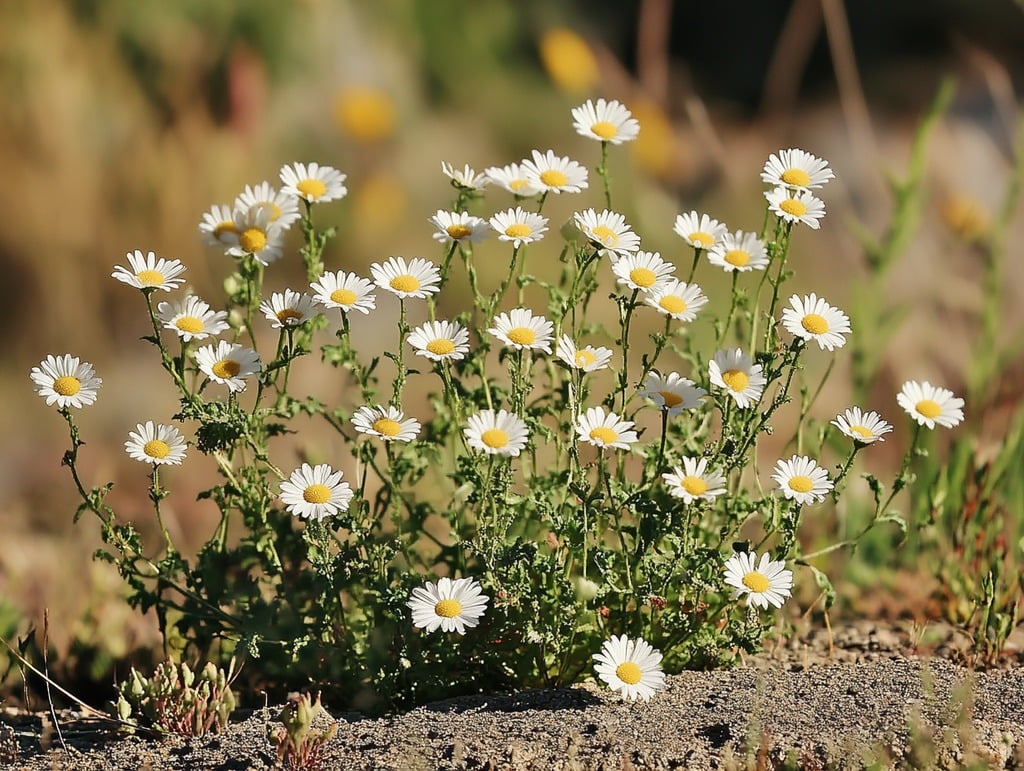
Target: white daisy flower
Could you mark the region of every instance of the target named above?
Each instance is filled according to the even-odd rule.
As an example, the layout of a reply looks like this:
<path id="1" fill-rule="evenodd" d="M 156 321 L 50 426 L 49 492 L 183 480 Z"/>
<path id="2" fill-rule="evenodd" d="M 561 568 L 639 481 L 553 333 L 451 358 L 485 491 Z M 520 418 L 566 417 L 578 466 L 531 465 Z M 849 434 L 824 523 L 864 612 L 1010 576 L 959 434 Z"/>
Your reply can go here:
<path id="1" fill-rule="evenodd" d="M 674 231 L 690 245 L 696 249 L 707 250 L 716 244 L 727 232 L 727 226 L 715 219 L 710 218 L 707 214 L 699 214 L 696 210 L 688 213 L 677 215 L 675 220 Z"/>
<path id="2" fill-rule="evenodd" d="M 403 412 L 391 406 L 381 406 L 371 407 L 365 406 L 360 408 L 352 415 L 351 422 L 358 432 L 378 437 L 385 442 L 390 441 L 410 442 L 417 437 L 421 429 L 421 425 L 418 420 L 411 418 L 405 418 Z"/>
<path id="3" fill-rule="evenodd" d="M 831 350 L 845 346 L 845 335 L 851 332 L 849 317 L 842 311 L 830 305 L 823 299 L 813 293 L 802 298 L 794 294 L 789 300 L 791 307 L 783 310 L 782 321 L 784 328 L 795 336 L 807 340 L 817 342 L 821 350 Z"/>
<path id="4" fill-rule="evenodd" d="M 259 374 L 262 368 L 259 355 L 256 351 L 240 345 L 221 340 L 215 348 L 212 344 L 200 348 L 195 351 L 195 358 L 197 366 L 210 380 L 225 385 L 233 392 L 245 391 L 246 385 L 245 378 Z"/>
<path id="5" fill-rule="evenodd" d="M 741 230 L 732 233 L 725 232 L 708 252 L 708 259 L 711 264 L 721 268 L 727 272 L 737 271 L 764 270 L 769 263 L 767 251 L 763 242 L 753 233 L 748 233 Z"/>
<path id="6" fill-rule="evenodd" d="M 524 421 L 515 415 L 503 409 L 496 413 L 489 409 L 468 417 L 468 425 L 463 432 L 470 447 L 486 454 L 517 457 L 526 445 L 528 438 L 528 430 Z"/>
<path id="7" fill-rule="evenodd" d="M 485 173 L 477 173 L 467 163 L 461 171 L 457 169 L 451 164 L 443 162 L 441 164 L 442 172 L 451 179 L 453 185 L 460 188 L 475 190 L 482 190 L 489 184 L 490 180 Z"/>
<path id="8" fill-rule="evenodd" d="M 505 313 L 501 313 L 492 320 L 493 327 L 486 331 L 501 340 L 505 346 L 520 350 L 541 350 L 547 354 L 551 353 L 550 343 L 553 335 L 553 324 L 542 316 L 534 316 L 530 309 L 517 308 Z"/>
<path id="9" fill-rule="evenodd" d="M 273 293 L 269 299 L 260 304 L 259 309 L 272 324 L 275 329 L 296 327 L 306 322 L 315 316 L 317 312 L 313 298 L 308 294 L 296 292 L 287 288 L 284 293 Z"/>
<path id="10" fill-rule="evenodd" d="M 591 99 L 578 107 L 572 109 L 573 126 L 577 133 L 585 137 L 617 145 L 637 139 L 640 129 L 640 124 L 626 107 L 616 100 L 607 101 L 600 97 L 595 104 Z"/>
<path id="11" fill-rule="evenodd" d="M 676 266 L 663 260 L 658 252 L 638 251 L 634 254 L 626 254 L 612 264 L 613 273 L 617 276 L 617 283 L 623 284 L 629 288 L 649 294 L 664 286 L 671 281 Z"/>
<path id="12" fill-rule="evenodd" d="M 646 378 L 644 388 L 639 394 L 653 401 L 658 408 L 667 411 L 668 415 L 673 416 L 687 410 L 699 407 L 703 398 L 707 393 L 704 389 L 699 387 L 691 380 L 682 376 L 676 372 L 670 372 L 665 377 L 656 371 L 651 371 Z"/>
<path id="13" fill-rule="evenodd" d="M 406 606 L 411 609 L 413 625 L 431 634 L 439 628 L 445 633 L 456 632 L 461 635 L 465 634 L 466 628 L 475 628 L 486 609 L 489 597 L 482 594 L 482 587 L 475 579 L 469 578 L 453 579 L 442 577 L 436 583 L 428 582 L 422 587 L 415 587 Z"/>
<path id="14" fill-rule="evenodd" d="M 928 382 L 906 381 L 897 397 L 898 404 L 919 424 L 933 430 L 936 424 L 948 428 L 956 427 L 964 418 L 963 408 L 965 400 L 954 396 L 953 392 L 944 388 L 933 386 Z"/>
<path id="15" fill-rule="evenodd" d="M 450 212 L 441 210 L 428 220 L 438 229 L 431 237 L 441 243 L 464 242 L 476 242 L 488 236 L 487 222 L 481 218 L 473 216 L 465 212 Z"/>
<path id="16" fill-rule="evenodd" d="M 440 274 L 436 265 L 428 260 L 416 257 L 407 263 L 403 257 L 390 257 L 386 263 L 375 263 L 370 266 L 371 273 L 377 286 L 390 292 L 401 298 L 425 298 L 439 291 Z"/>
<path id="17" fill-rule="evenodd" d="M 519 206 L 496 214 L 490 218 L 489 223 L 498 234 L 499 240 L 511 241 L 516 249 L 525 243 L 531 243 L 539 240 L 547 230 L 548 219 L 534 213 L 526 211 Z"/>
<path id="18" fill-rule="evenodd" d="M 350 502 L 354 495 L 348 482 L 342 482 L 343 471 L 334 471 L 328 464 L 320 464 L 313 467 L 304 462 L 301 467 L 293 471 L 289 478 L 281 483 L 279 496 L 289 512 L 304 519 L 322 520 L 348 510 Z"/>
<path id="19" fill-rule="evenodd" d="M 820 188 L 835 176 L 829 167 L 828 162 L 800 149 L 788 149 L 771 154 L 764 166 L 761 176 L 762 182 L 775 186 L 781 186 L 803 190 Z"/>
<path id="20" fill-rule="evenodd" d="M 605 413 L 603 407 L 591 407 L 578 417 L 576 424 L 576 429 L 579 439 L 600 448 L 628 449 L 629 445 L 639 440 L 636 431 L 631 430 L 635 424 L 631 421 L 624 421 L 614 412 Z"/>
<path id="21" fill-rule="evenodd" d="M 685 504 L 690 504 L 697 500 L 712 501 L 715 497 L 726 493 L 726 478 L 716 470 L 708 468 L 708 459 L 703 457 L 699 458 L 685 456 L 681 459 L 684 465 L 675 467 L 671 473 L 662 474 L 662 478 L 668 486 L 670 494 L 675 497 L 683 499 Z"/>
<path id="22" fill-rule="evenodd" d="M 663 314 L 683 322 L 690 322 L 694 320 L 699 310 L 707 304 L 708 299 L 697 284 L 689 284 L 677 279 L 671 279 L 664 284 L 656 287 L 644 298 L 644 303 L 654 308 Z"/>
<path id="23" fill-rule="evenodd" d="M 826 472 L 811 457 L 794 455 L 788 460 L 778 460 L 772 477 L 779 485 L 785 497 L 802 505 L 821 502 L 834 487 Z"/>
<path id="24" fill-rule="evenodd" d="M 790 223 L 803 223 L 813 229 L 819 229 L 820 224 L 819 220 L 825 216 L 825 209 L 824 202 L 816 197 L 810 191 L 794 191 L 782 186 L 780 186 L 764 193 L 769 205 L 770 210 L 779 218 Z"/>
<path id="25" fill-rule="evenodd" d="M 297 220 L 301 217 L 296 197 L 282 190 L 278 191 L 265 181 L 254 187 L 246 185 L 245 189 L 235 200 L 234 209 L 248 209 L 256 207 L 266 207 L 269 211 L 269 221 L 282 229 L 287 229 Z"/>
<path id="26" fill-rule="evenodd" d="M 375 297 L 373 293 L 374 284 L 354 273 L 339 271 L 335 273 L 324 273 L 317 282 L 310 283 L 310 287 L 314 292 L 314 299 L 326 308 L 339 308 L 346 313 L 355 310 L 365 314 L 375 309 Z"/>
<path id="27" fill-rule="evenodd" d="M 746 604 L 750 607 L 767 609 L 770 604 L 779 609 L 792 592 L 793 575 L 791 571 L 785 568 L 784 561 L 772 561 L 768 552 L 762 555 L 756 567 L 757 557 L 756 553 L 737 552 L 727 559 L 724 566 L 725 583 L 734 588 L 733 599 L 746 595 Z"/>
<path id="28" fill-rule="evenodd" d="M 710 384 L 723 389 L 734 398 L 738 407 L 745 408 L 755 405 L 760 399 L 767 381 L 762 372 L 762 366 L 754 363 L 751 357 L 743 353 L 740 348 L 717 351 L 714 357 L 709 363 Z"/>
<path id="29" fill-rule="evenodd" d="M 874 411 L 863 413 L 859 407 L 851 407 L 831 421 L 843 434 L 861 444 L 868 444 L 876 442 L 884 442 L 883 435 L 892 431 L 893 427 Z"/>
<path id="30" fill-rule="evenodd" d="M 226 250 L 226 254 L 233 256 L 240 257 L 250 254 L 263 265 L 268 265 L 282 256 L 284 231 L 270 221 L 271 211 L 263 206 L 247 209 L 235 209 L 234 220 L 238 235 L 237 243 Z"/>
<path id="31" fill-rule="evenodd" d="M 563 192 L 578 193 L 588 187 L 588 173 L 585 167 L 567 157 L 557 157 L 552 149 L 543 154 L 533 149 L 532 160 L 523 160 L 521 164 L 531 185 L 545 193 L 550 192 L 558 194 Z"/>
<path id="32" fill-rule="evenodd" d="M 612 637 L 603 644 L 601 651 L 593 656 L 595 662 L 595 671 L 611 690 L 620 692 L 623 699 L 633 701 L 640 699 L 647 701 L 658 691 L 665 687 L 665 676 L 661 666 L 662 654 L 641 638 L 630 639 L 625 635 Z"/>
<path id="33" fill-rule="evenodd" d="M 204 213 L 202 220 L 198 226 L 204 243 L 211 246 L 230 247 L 237 245 L 238 239 L 238 231 L 234 221 L 232 208 L 226 205 L 213 205 L 209 211 Z"/>
<path id="34" fill-rule="evenodd" d="M 283 184 L 282 193 L 302 199 L 310 203 L 324 203 L 345 197 L 348 191 L 344 184 L 347 175 L 330 166 L 321 166 L 316 162 L 308 164 L 298 163 L 283 166 L 278 173 Z"/>
<path id="35" fill-rule="evenodd" d="M 503 167 L 488 167 L 484 173 L 490 182 L 510 192 L 519 197 L 532 197 L 539 193 L 540 189 L 534 186 L 527 177 L 526 172 L 520 164 L 510 164 Z"/>
<path id="36" fill-rule="evenodd" d="M 228 328 L 226 311 L 213 311 L 207 303 L 192 294 L 177 302 L 160 302 L 157 308 L 157 317 L 163 324 L 164 328 L 173 330 L 185 343 L 217 335 Z"/>
<path id="37" fill-rule="evenodd" d="M 33 367 L 30 374 L 34 390 L 46 400 L 47 407 L 55 404 L 60 410 L 69 407 L 80 408 L 94 403 L 102 380 L 96 376 L 92 365 L 68 354 L 57 356 L 49 355 L 37 367 Z"/>
<path id="38" fill-rule="evenodd" d="M 591 372 L 606 368 L 613 354 L 610 349 L 603 347 L 594 348 L 593 345 L 578 349 L 569 335 L 562 335 L 556 343 L 556 356 L 571 368 L 581 370 L 585 372 Z"/>
<path id="39" fill-rule="evenodd" d="M 133 459 L 153 465 L 180 465 L 186 456 L 186 440 L 175 427 L 162 424 L 155 424 L 150 420 L 144 424 L 137 424 L 135 432 L 129 432 L 129 438 L 125 443 L 125 451 Z"/>
<path id="40" fill-rule="evenodd" d="M 635 253 L 639 248 L 640 238 L 625 221 L 624 215 L 604 209 L 599 215 L 593 208 L 573 214 L 575 225 L 587 238 L 597 246 L 600 254 L 614 261 L 628 254 Z"/>
<path id="41" fill-rule="evenodd" d="M 170 291 L 184 283 L 184 279 L 178 278 L 186 269 L 178 259 L 170 260 L 159 258 L 151 251 L 144 255 L 139 249 L 125 255 L 131 267 L 115 266 L 112 277 L 131 286 L 143 290 L 157 290 Z"/>
<path id="42" fill-rule="evenodd" d="M 410 345 L 416 350 L 416 354 L 434 361 L 451 360 L 461 360 L 469 351 L 469 334 L 465 327 L 456 322 L 442 321 L 428 321 L 411 331 L 407 339 Z"/>

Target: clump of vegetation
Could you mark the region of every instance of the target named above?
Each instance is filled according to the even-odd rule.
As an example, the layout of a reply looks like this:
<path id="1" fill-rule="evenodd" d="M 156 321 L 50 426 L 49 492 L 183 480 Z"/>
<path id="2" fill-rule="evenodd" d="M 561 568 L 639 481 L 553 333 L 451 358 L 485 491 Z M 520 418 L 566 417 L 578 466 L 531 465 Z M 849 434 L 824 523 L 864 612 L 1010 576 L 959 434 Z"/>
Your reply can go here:
<path id="1" fill-rule="evenodd" d="M 119 719 L 130 725 L 150 727 L 160 733 L 187 736 L 200 736 L 212 732 L 218 733 L 224 730 L 237 703 L 231 685 L 234 674 L 234 659 L 226 671 L 209 662 L 196 672 L 183 661 L 179 666 L 172 662 L 161 663 L 149 679 L 133 668 L 129 677 L 119 688 L 116 709 Z"/>
<path id="2" fill-rule="evenodd" d="M 335 720 L 324 730 L 312 727 L 321 714 L 327 714 L 322 706 L 319 692 L 314 700 L 308 693 L 293 694 L 278 716 L 279 725 L 268 725 L 268 737 L 272 745 L 276 748 L 278 764 L 290 771 L 310 771 L 319 767 L 322 757 L 323 746 L 336 734 L 338 724 Z"/>

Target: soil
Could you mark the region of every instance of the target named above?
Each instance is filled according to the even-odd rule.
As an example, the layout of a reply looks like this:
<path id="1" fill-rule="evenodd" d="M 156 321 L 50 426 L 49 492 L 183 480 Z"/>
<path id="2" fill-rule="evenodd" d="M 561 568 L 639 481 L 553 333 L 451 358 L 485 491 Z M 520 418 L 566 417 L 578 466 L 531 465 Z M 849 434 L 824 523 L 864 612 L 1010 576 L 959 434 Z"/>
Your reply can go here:
<path id="1" fill-rule="evenodd" d="M 354 714 L 336 715 L 338 733 L 325 746 L 320 769 L 626 769 L 779 768 L 941 767 L 1024 768 L 1024 658 L 1015 639 L 999 668 L 983 671 L 963 666 L 965 646 L 952 630 L 858 623 L 828 633 L 819 629 L 792 638 L 730 671 L 686 672 L 667 678 L 667 688 L 647 703 L 626 703 L 597 684 L 503 695 L 473 696 L 430 704 L 401 715 L 372 720 Z M 276 759 L 266 734 L 280 709 L 270 708 L 239 715 L 225 733 L 196 738 L 122 738 L 104 721 L 68 711 L 59 716 L 60 737 L 46 715 L 0 714 L 0 768 L 29 770 L 194 769 L 271 769 Z"/>

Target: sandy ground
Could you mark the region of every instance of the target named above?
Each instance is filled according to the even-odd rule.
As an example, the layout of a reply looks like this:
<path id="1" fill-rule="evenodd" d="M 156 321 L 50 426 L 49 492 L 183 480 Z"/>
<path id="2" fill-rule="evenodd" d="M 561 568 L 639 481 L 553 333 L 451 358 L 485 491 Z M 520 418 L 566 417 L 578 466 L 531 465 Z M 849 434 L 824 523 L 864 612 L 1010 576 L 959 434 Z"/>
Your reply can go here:
<path id="1" fill-rule="evenodd" d="M 1019 652 L 1011 655 L 1003 668 L 981 672 L 954 663 L 957 642 L 948 635 L 925 645 L 913 631 L 863 623 L 835 630 L 833 650 L 820 630 L 794 639 L 730 672 L 686 672 L 668 678 L 668 687 L 648 703 L 628 704 L 596 685 L 504 695 L 469 697 L 431 704 L 402 715 L 373 720 L 338 714 L 338 733 L 326 747 L 321 769 L 628 769 L 775 768 L 789 761 L 795 768 L 934 767 L 1024 768 L 1024 673 Z M 102 723 L 66 716 L 61 728 L 67 750 L 50 730 L 50 750 L 40 748 L 44 727 L 40 716 L 7 715 L 6 769 L 271 769 L 276 761 L 265 732 L 278 710 L 265 709 L 239 716 L 225 734 L 194 739 L 173 738 L 160 741 L 116 737 Z"/>

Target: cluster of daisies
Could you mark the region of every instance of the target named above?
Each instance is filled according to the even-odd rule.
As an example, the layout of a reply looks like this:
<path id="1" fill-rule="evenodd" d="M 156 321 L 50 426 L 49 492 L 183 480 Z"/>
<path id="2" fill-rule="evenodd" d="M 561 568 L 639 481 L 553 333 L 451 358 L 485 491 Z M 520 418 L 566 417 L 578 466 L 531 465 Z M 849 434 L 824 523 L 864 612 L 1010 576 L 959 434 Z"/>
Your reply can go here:
<path id="1" fill-rule="evenodd" d="M 736 230 L 696 210 L 676 217 L 673 231 L 694 249 L 694 267 L 686 279 L 675 276 L 676 264 L 640 247 L 640 238 L 618 212 L 588 208 L 573 214 L 578 239 L 606 259 L 613 281 L 633 299 L 676 321 L 691 322 L 709 300 L 691 278 L 701 256 L 718 269 L 735 274 L 765 270 L 770 260 L 766 243 L 755 233 Z M 345 197 L 345 175 L 329 166 L 296 163 L 280 169 L 281 189 L 266 182 L 245 189 L 232 205 L 213 206 L 198 226 L 205 241 L 236 257 L 250 257 L 267 266 L 282 255 L 284 234 L 311 206 Z M 370 267 L 370 277 L 344 271 L 324 273 L 305 290 L 275 293 L 259 306 L 271 327 L 286 331 L 304 324 L 321 312 L 375 312 L 378 289 L 404 302 L 429 298 L 440 290 L 445 278 L 436 263 L 420 258 L 391 257 Z M 237 394 L 264 369 L 258 352 L 231 339 L 211 340 L 230 328 L 226 314 L 189 293 L 175 302 L 159 302 L 153 318 L 178 336 L 198 375 Z M 677 372 L 650 371 L 638 393 L 669 417 L 709 404 L 710 388 L 739 410 L 756 410 L 768 384 L 762 365 L 740 347 L 718 350 L 708 363 L 705 387 Z M 473 332 L 531 357 L 552 354 L 577 379 L 611 366 L 612 350 L 583 344 L 529 308 L 518 307 L 493 315 L 486 330 Z M 587 168 L 550 150 L 506 166 L 477 171 L 442 163 L 442 170 L 456 188 L 468 194 L 492 185 L 514 194 L 516 201 L 553 194 L 578 193 L 588 187 Z M 801 224 L 816 229 L 825 213 L 824 203 L 812 193 L 834 177 L 826 161 L 797 148 L 771 155 L 761 173 L 768 208 L 786 228 Z M 408 603 L 414 625 L 427 631 L 463 634 L 480 623 L 489 601 L 475 578 L 443 578 L 414 589 Z M 439 211 L 430 218 L 434 239 L 447 245 L 468 244 L 494 235 L 516 249 L 541 240 L 548 231 L 548 218 L 517 205 L 485 219 L 463 211 Z M 649 699 L 664 683 L 660 653 L 644 640 L 615 635 L 594 657 L 597 675 L 628 699 Z M 355 494 L 339 469 L 305 463 L 280 484 L 279 500 L 297 517 L 320 520 L 346 512 Z M 724 563 L 724 584 L 752 610 L 781 607 L 792 591 L 793 573 L 767 553 L 734 553 Z M 848 315 L 815 294 L 791 296 L 778 321 L 801 345 L 813 343 L 830 352 L 842 347 L 851 331 Z M 92 405 L 101 384 L 91 365 L 71 355 L 49 356 L 30 372 L 37 393 L 62 410 Z M 522 415 L 505 409 L 484 409 L 468 417 L 462 430 L 467 449 L 492 456 L 517 457 L 528 445 L 531 433 Z M 458 321 L 432 319 L 410 330 L 404 343 L 440 369 L 469 355 L 480 342 Z M 600 406 L 581 406 L 573 417 L 574 439 L 603 451 L 628 450 L 639 440 L 633 421 Z M 727 478 L 709 457 L 687 457 L 661 477 L 669 493 L 687 506 L 726 494 Z M 608 147 L 637 137 L 640 125 L 619 102 L 600 99 L 572 110 L 576 132 Z M 797 506 L 820 502 L 834 490 L 827 471 L 809 456 L 777 460 L 772 477 L 783 496 Z M 920 425 L 953 427 L 963 419 L 963 400 L 928 382 L 907 381 L 896 399 Z M 148 421 L 130 432 L 124 448 L 132 458 L 153 465 L 180 464 L 186 456 L 187 440 L 176 428 Z M 184 265 L 135 250 L 112 276 L 149 296 L 181 287 Z M 366 405 L 354 411 L 351 428 L 373 441 L 410 442 L 419 439 L 421 424 L 394 405 Z M 859 448 L 882 440 L 893 427 L 877 413 L 852 406 L 831 422 Z"/>

